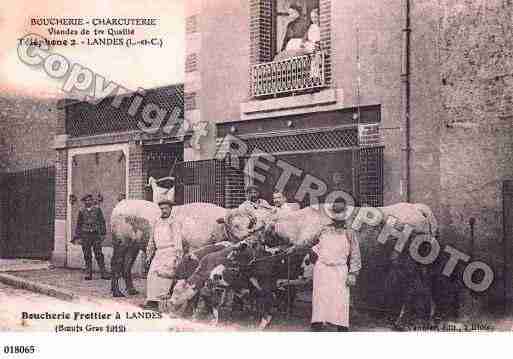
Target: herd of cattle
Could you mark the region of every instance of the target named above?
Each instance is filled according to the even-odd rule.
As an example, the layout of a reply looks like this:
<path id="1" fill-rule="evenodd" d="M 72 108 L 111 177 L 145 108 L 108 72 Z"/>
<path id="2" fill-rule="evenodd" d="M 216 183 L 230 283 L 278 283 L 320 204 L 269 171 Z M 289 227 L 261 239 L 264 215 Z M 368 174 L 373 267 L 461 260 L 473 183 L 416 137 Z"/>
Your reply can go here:
<path id="1" fill-rule="evenodd" d="M 254 299 L 258 294 L 259 283 L 274 288 L 275 305 L 291 304 L 293 298 L 282 299 L 283 288 L 275 284 L 302 279 L 312 279 L 308 261 L 308 247 L 323 228 L 331 223 L 332 219 L 325 212 L 316 207 L 307 207 L 300 210 L 284 213 L 262 209 L 249 212 L 237 209 L 230 210 L 208 203 L 192 203 L 174 207 L 174 221 L 184 242 L 188 244 L 188 251 L 177 268 L 176 281 L 169 300 L 174 310 L 184 310 L 188 308 L 209 308 L 217 320 L 220 307 L 242 302 L 245 298 Z M 131 276 L 131 268 L 139 252 L 144 250 L 152 235 L 152 224 L 160 214 L 159 207 L 152 202 L 140 200 L 124 200 L 117 205 L 111 216 L 111 225 L 114 250 L 112 261 L 112 295 L 121 295 L 118 282 L 123 276 L 128 294 L 135 294 Z M 395 217 L 399 222 L 410 225 L 416 235 L 431 235 L 436 232 L 437 226 L 436 220 L 428 207 L 420 204 L 399 203 L 391 206 L 379 208 L 385 219 L 389 216 Z M 373 226 L 362 225 L 358 230 L 358 239 L 364 249 L 367 243 L 376 242 L 379 231 Z M 292 252 L 286 249 L 291 246 L 305 249 Z"/>

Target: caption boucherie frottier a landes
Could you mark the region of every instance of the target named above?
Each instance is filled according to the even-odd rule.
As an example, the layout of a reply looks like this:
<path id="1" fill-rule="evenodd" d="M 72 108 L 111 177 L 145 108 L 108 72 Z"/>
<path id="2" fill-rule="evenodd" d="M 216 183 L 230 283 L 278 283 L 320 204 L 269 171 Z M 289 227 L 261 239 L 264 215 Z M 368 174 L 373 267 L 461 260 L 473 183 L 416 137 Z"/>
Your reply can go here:
<path id="1" fill-rule="evenodd" d="M 29 46 L 76 46 L 80 45 L 89 46 L 122 46 L 126 47 L 143 46 L 163 47 L 164 43 L 163 39 L 157 36 L 152 35 L 148 36 L 145 30 L 158 28 L 159 22 L 158 18 L 114 17 L 94 17 L 90 18 L 86 17 L 71 18 L 61 17 L 31 17 L 29 21 L 30 26 L 36 30 L 38 34 L 44 35 L 43 39 L 39 38 L 27 40 L 26 36 L 17 40 Z M 40 33 L 39 29 L 44 29 L 43 34 Z M 30 40 L 29 44 L 25 43 Z"/>
<path id="2" fill-rule="evenodd" d="M 130 312 L 82 312 L 74 311 L 76 312 L 41 312 L 37 313 L 23 312 L 21 319 L 26 320 L 73 320 L 77 321 L 82 320 L 108 320 L 131 319 L 163 319 L 162 313 L 156 312 L 140 311 Z"/>

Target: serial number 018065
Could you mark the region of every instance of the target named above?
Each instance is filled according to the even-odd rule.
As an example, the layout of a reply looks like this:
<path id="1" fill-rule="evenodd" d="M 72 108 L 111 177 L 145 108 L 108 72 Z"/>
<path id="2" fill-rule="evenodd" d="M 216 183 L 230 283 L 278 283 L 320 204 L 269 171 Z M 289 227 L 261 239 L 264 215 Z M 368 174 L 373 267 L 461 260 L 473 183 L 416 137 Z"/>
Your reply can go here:
<path id="1" fill-rule="evenodd" d="M 36 346 L 32 345 L 4 345 L 3 348 L 3 353 L 6 354 L 34 354 L 36 351 Z"/>

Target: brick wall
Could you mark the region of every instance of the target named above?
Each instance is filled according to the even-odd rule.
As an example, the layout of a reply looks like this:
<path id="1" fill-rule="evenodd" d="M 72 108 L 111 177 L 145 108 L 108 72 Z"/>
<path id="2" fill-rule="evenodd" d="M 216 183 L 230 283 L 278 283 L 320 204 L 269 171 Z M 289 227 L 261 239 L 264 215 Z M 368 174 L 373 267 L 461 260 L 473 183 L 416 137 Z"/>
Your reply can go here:
<path id="1" fill-rule="evenodd" d="M 319 15 L 321 38 L 321 49 L 325 52 L 326 56 L 325 61 L 325 79 L 327 84 L 330 85 L 332 84 L 332 63 L 331 59 L 332 51 L 331 34 L 332 28 L 331 24 L 332 18 L 332 11 L 331 0 L 319 0 Z"/>
<path id="2" fill-rule="evenodd" d="M 249 59 L 251 65 L 264 62 L 272 61 L 273 52 L 272 39 L 272 27 L 273 21 L 271 15 L 273 12 L 273 0 L 250 0 L 249 5 L 249 11 L 250 55 Z"/>
<path id="3" fill-rule="evenodd" d="M 199 93 L 197 92 L 185 92 L 184 97 L 184 107 L 185 111 L 189 111 L 194 110 L 199 108 Z"/>
<path id="4" fill-rule="evenodd" d="M 191 53 L 186 56 L 185 65 L 185 72 L 193 72 L 198 70 L 198 58 L 197 53 Z"/>
<path id="5" fill-rule="evenodd" d="M 190 34 L 194 33 L 198 31 L 198 19 L 199 15 L 197 14 L 192 14 L 194 15 L 187 16 L 186 19 L 186 34 Z"/>
<path id="6" fill-rule="evenodd" d="M 127 198 L 132 199 L 145 199 L 144 168 L 143 164 L 144 158 L 143 147 L 134 143 L 130 143 L 129 148 L 129 159 L 128 163 L 129 167 L 129 193 Z"/>
<path id="7" fill-rule="evenodd" d="M 55 219 L 65 220 L 67 215 L 68 195 L 67 187 L 68 175 L 68 155 L 67 150 L 58 150 L 57 153 L 57 160 L 55 166 L 56 171 L 55 172 Z"/>

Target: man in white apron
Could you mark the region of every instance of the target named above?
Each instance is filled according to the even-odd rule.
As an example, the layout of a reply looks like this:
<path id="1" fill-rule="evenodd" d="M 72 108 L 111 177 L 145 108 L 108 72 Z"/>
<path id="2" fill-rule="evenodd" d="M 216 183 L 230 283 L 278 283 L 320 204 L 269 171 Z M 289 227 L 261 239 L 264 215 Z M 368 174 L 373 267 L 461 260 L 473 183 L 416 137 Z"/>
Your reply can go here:
<path id="1" fill-rule="evenodd" d="M 176 268 L 183 255 L 183 244 L 181 234 L 179 228 L 179 223 L 173 223 L 174 215 L 172 212 L 173 203 L 168 200 L 159 201 L 159 206 L 161 210 L 161 218 L 155 223 L 153 236 L 153 240 L 148 243 L 147 253 L 151 263 L 147 277 L 147 298 L 143 309 L 158 310 L 158 305 L 161 300 L 168 295 L 174 280 Z"/>
<path id="2" fill-rule="evenodd" d="M 345 220 L 339 219 L 334 219 L 332 224 L 325 228 L 318 236 L 319 243 L 312 248 L 317 257 L 313 272 L 313 290 L 311 327 L 313 331 L 321 331 L 325 323 L 336 326 L 338 331 L 347 331 L 349 327 L 350 287 L 355 285 L 358 274 L 361 267 L 361 260 L 359 246 L 355 231 L 345 228 Z"/>

